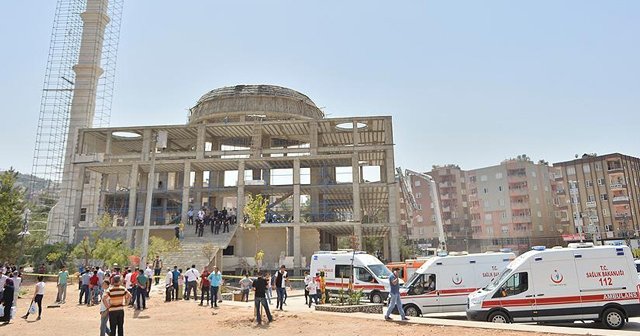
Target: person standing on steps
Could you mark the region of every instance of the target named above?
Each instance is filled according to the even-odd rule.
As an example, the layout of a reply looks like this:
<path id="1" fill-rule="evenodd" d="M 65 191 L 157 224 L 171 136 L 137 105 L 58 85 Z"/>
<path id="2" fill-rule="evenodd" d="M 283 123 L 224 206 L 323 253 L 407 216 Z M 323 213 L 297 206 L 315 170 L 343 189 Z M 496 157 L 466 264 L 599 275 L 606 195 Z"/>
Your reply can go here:
<path id="1" fill-rule="evenodd" d="M 405 315 L 400 296 L 399 289 L 399 279 L 398 275 L 399 269 L 397 267 L 393 269 L 393 273 L 389 278 L 390 288 L 388 309 L 384 316 L 385 320 L 392 320 L 390 315 L 394 310 L 396 306 L 401 316 L 401 320 L 405 321 L 409 320 Z"/>
<path id="2" fill-rule="evenodd" d="M 156 257 L 153 262 L 154 274 L 155 280 L 155 284 L 158 285 L 160 280 L 160 275 L 163 267 L 163 263 L 158 254 Z"/>

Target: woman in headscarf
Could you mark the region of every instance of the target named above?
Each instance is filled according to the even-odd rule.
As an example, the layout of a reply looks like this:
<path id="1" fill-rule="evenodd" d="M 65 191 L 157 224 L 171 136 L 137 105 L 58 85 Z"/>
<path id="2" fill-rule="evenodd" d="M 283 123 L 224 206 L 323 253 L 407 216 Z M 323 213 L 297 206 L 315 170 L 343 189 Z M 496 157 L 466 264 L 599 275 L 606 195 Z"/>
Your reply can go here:
<path id="1" fill-rule="evenodd" d="M 5 322 L 5 324 L 9 324 L 11 317 L 11 310 L 13 303 L 15 290 L 14 292 L 14 285 L 12 279 L 7 279 L 5 283 L 4 290 L 2 297 L 0 297 L 0 303 L 4 305 L 4 315 L 0 318 L 0 322 Z"/>

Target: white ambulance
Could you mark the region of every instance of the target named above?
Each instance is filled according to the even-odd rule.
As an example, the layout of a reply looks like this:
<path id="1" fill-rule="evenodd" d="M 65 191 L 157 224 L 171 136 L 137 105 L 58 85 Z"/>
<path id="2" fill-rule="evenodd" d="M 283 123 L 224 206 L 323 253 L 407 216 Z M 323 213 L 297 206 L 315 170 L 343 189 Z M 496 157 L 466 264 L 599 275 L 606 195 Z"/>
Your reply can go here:
<path id="1" fill-rule="evenodd" d="M 515 259 L 515 254 L 510 252 L 469 254 L 456 254 L 452 251 L 449 255 L 432 257 L 425 262 L 405 284 L 400 290 L 405 313 L 409 316 L 418 316 L 426 313 L 463 312 L 466 307 L 468 294 L 485 286 L 501 273 L 511 261 Z"/>
<path id="2" fill-rule="evenodd" d="M 558 247 L 547 249 L 543 247 L 534 247 L 514 260 L 497 279 L 483 289 L 469 295 L 467 314 L 468 319 L 503 323 L 591 320 L 602 322 L 606 327 L 613 329 L 622 328 L 629 317 L 640 316 L 640 287 L 630 249 L 626 246 L 595 246 L 591 243 L 575 243 L 566 248 Z"/>
<path id="3" fill-rule="evenodd" d="M 388 295 L 390 289 L 388 277 L 392 274 L 380 260 L 373 256 L 361 251 L 339 250 L 341 251 L 318 251 L 312 257 L 310 268 L 310 274 L 314 275 L 318 273 L 324 272 L 326 288 L 330 293 L 336 293 L 341 289 L 348 291 L 349 281 L 351 274 L 352 259 L 353 261 L 353 277 L 354 281 L 353 288 L 356 290 L 362 289 L 364 294 L 369 298 L 371 302 L 378 303 L 384 302 Z"/>

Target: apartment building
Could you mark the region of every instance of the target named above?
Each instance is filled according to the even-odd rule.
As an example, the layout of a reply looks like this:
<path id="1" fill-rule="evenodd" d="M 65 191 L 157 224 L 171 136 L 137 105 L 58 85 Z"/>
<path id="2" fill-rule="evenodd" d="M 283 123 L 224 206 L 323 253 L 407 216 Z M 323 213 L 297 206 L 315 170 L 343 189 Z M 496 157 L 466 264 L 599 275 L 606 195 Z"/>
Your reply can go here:
<path id="1" fill-rule="evenodd" d="M 640 159 L 618 153 L 604 155 L 586 154 L 574 160 L 555 163 L 552 172 L 555 182 L 555 196 L 554 203 L 556 207 L 555 215 L 561 225 L 563 237 L 566 241 L 573 241 L 581 239 L 598 240 L 604 240 L 627 239 L 633 237 L 637 237 L 640 223 Z"/>

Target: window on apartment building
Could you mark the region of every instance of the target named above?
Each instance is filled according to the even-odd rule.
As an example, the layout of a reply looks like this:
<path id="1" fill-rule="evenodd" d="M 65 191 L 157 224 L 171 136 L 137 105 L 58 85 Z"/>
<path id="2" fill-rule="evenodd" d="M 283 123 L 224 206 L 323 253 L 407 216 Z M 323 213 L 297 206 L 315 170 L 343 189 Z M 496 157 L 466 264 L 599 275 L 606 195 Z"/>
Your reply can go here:
<path id="1" fill-rule="evenodd" d="M 559 219 L 560 217 L 561 219 L 561 212 L 559 211 L 554 211 L 554 217 Z"/>
<path id="2" fill-rule="evenodd" d="M 590 165 L 588 164 L 583 164 L 582 169 L 583 167 L 583 172 L 586 173 L 590 173 L 591 169 L 590 171 Z"/>
<path id="3" fill-rule="evenodd" d="M 414 186 L 418 187 L 421 186 L 421 182 L 420 180 L 416 180 L 414 183 Z"/>
<path id="4" fill-rule="evenodd" d="M 576 174 L 575 167 L 567 167 L 566 172 L 567 170 L 567 175 L 574 175 Z"/>
<path id="5" fill-rule="evenodd" d="M 544 229 L 543 225 L 538 225 L 538 230 L 539 232 L 543 232 L 544 230 Z"/>
<path id="6" fill-rule="evenodd" d="M 579 204 L 580 200 L 579 196 L 575 195 L 572 195 L 571 198 L 571 203 L 574 204 Z"/>
<path id="7" fill-rule="evenodd" d="M 499 192 L 503 191 L 503 187 L 502 186 L 498 186 L 498 191 L 501 191 Z"/>
<path id="8" fill-rule="evenodd" d="M 475 183 L 476 181 L 476 176 L 470 176 L 469 178 L 469 182 L 471 183 Z"/>
<path id="9" fill-rule="evenodd" d="M 600 171 L 602 170 L 602 166 L 601 162 L 595 162 L 594 167 L 595 165 L 595 169 L 596 171 Z"/>
<path id="10" fill-rule="evenodd" d="M 595 200 L 595 195 L 588 195 L 587 197 L 587 201 L 590 202 L 594 202 Z"/>
<path id="11" fill-rule="evenodd" d="M 495 178 L 498 179 L 502 179 L 503 175 L 500 171 L 499 173 L 496 173 Z"/>
<path id="12" fill-rule="evenodd" d="M 484 200 L 483 204 L 485 208 L 487 208 L 491 205 L 490 204 L 489 200 Z"/>
<path id="13" fill-rule="evenodd" d="M 462 206 L 466 208 L 467 206 L 468 208 L 468 203 L 465 201 L 463 201 L 462 204 Z"/>
<path id="14" fill-rule="evenodd" d="M 600 199 L 604 201 L 608 200 L 608 194 L 604 193 L 605 194 L 600 194 Z"/>
<path id="15" fill-rule="evenodd" d="M 480 178 L 480 180 L 484 182 L 485 181 L 489 180 L 488 179 L 487 175 L 481 175 Z"/>
<path id="16" fill-rule="evenodd" d="M 485 217 L 485 222 L 489 223 L 492 222 L 492 214 L 490 213 L 486 213 L 484 217 Z"/>
<path id="17" fill-rule="evenodd" d="M 88 208 L 81 208 L 80 213 L 80 221 L 86 221 L 87 209 Z"/>
<path id="18" fill-rule="evenodd" d="M 603 208 L 602 211 L 604 217 L 608 217 L 610 216 L 609 209 L 605 208 Z"/>
<path id="19" fill-rule="evenodd" d="M 541 211 L 537 211 L 537 217 L 541 218 L 542 216 L 542 212 Z"/>
<path id="20" fill-rule="evenodd" d="M 613 230 L 613 226 L 609 224 L 605 224 L 604 228 L 605 230 L 605 232 L 612 232 Z"/>
<path id="21" fill-rule="evenodd" d="M 531 175 L 532 177 L 536 177 L 537 175 L 535 171 L 531 171 Z"/>
<path id="22" fill-rule="evenodd" d="M 421 204 L 417 204 L 417 210 L 422 210 L 422 205 Z"/>
<path id="23" fill-rule="evenodd" d="M 417 215 L 419 216 L 416 216 L 416 220 L 418 223 L 422 223 L 423 221 L 423 217 L 421 215 Z"/>
<path id="24" fill-rule="evenodd" d="M 90 182 L 91 175 L 89 171 L 87 170 L 84 171 L 83 179 L 83 183 L 85 184 L 89 184 Z"/>
<path id="25" fill-rule="evenodd" d="M 434 202 L 430 202 L 430 208 L 433 209 L 434 209 Z"/>
<path id="26" fill-rule="evenodd" d="M 421 227 L 419 229 L 419 235 L 424 235 L 424 229 L 425 228 Z"/>
<path id="27" fill-rule="evenodd" d="M 418 199 L 422 198 L 422 193 L 418 192 L 415 197 Z"/>
<path id="28" fill-rule="evenodd" d="M 484 195 L 485 194 L 489 193 L 488 192 L 488 188 L 483 188 Z"/>
<path id="29" fill-rule="evenodd" d="M 545 185 L 544 187 L 544 191 L 547 192 L 549 191 L 549 187 Z"/>
<path id="30" fill-rule="evenodd" d="M 604 186 L 605 184 L 605 180 L 604 178 L 601 178 L 597 179 L 597 184 L 600 186 Z"/>
<path id="31" fill-rule="evenodd" d="M 502 212 L 501 214 L 501 218 L 504 219 L 508 218 L 507 217 L 507 213 L 506 212 Z"/>
<path id="32" fill-rule="evenodd" d="M 503 199 L 499 199 L 499 204 L 500 206 L 504 206 L 505 204 L 505 200 Z"/>
<path id="33" fill-rule="evenodd" d="M 586 180 L 585 182 L 585 186 L 589 188 L 592 187 L 593 187 L 593 181 L 591 180 Z"/>
<path id="34" fill-rule="evenodd" d="M 458 218 L 457 217 L 457 213 L 456 212 L 452 212 L 451 214 L 451 218 L 454 219 Z"/>
<path id="35" fill-rule="evenodd" d="M 540 199 L 539 198 L 535 198 L 535 204 L 540 204 Z"/>
<path id="36" fill-rule="evenodd" d="M 494 232 L 494 231 L 493 227 L 489 226 L 491 227 L 487 227 L 487 233 L 489 236 L 493 236 Z"/>
<path id="37" fill-rule="evenodd" d="M 536 184 L 533 185 L 533 190 L 536 191 L 538 190 L 538 185 Z"/>

